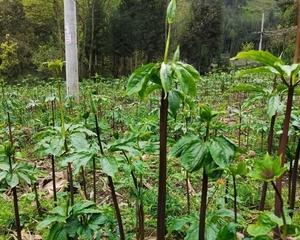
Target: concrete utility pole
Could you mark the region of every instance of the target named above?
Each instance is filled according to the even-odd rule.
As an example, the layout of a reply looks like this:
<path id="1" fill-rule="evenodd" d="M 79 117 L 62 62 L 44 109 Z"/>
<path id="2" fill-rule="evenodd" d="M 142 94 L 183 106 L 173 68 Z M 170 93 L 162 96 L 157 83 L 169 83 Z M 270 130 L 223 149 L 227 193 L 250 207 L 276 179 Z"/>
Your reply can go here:
<path id="1" fill-rule="evenodd" d="M 79 102 L 79 87 L 78 64 L 78 60 L 77 37 L 77 29 L 76 6 L 76 0 L 64 0 L 64 11 L 65 33 L 65 41 L 66 63 L 66 70 L 67 90 L 67 94 L 73 96 Z"/>
<path id="2" fill-rule="evenodd" d="M 260 36 L 259 49 L 261 52 L 262 48 L 263 38 L 264 31 L 264 27 L 265 15 L 263 11 L 262 17 L 261 28 Z"/>

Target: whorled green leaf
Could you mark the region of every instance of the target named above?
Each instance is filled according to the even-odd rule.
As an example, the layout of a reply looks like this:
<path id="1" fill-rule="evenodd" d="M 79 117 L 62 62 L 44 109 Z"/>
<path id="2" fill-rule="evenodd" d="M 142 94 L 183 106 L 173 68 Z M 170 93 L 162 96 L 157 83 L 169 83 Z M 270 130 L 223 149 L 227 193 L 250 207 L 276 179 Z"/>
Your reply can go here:
<path id="1" fill-rule="evenodd" d="M 197 82 L 200 78 L 200 76 L 196 69 L 195 69 L 190 65 L 184 63 L 178 62 L 172 64 L 172 67 L 175 73 L 176 78 L 179 82 L 180 84 L 180 88 L 183 92 L 186 95 L 195 96 L 197 92 L 196 87 L 196 80 Z"/>
<path id="2" fill-rule="evenodd" d="M 273 96 L 269 99 L 267 107 L 267 113 L 269 118 L 272 118 L 276 113 L 280 113 L 283 109 L 283 105 L 281 101 L 281 99 L 279 95 L 274 95 L 276 96 Z"/>
<path id="3" fill-rule="evenodd" d="M 249 50 L 251 51 L 242 52 L 238 53 L 232 60 L 242 59 L 246 59 L 254 61 L 260 63 L 264 65 L 273 67 L 274 68 L 281 73 L 283 73 L 283 71 L 279 68 L 277 64 L 283 64 L 283 61 L 279 58 L 270 53 L 270 52 L 265 51 Z"/>
<path id="4" fill-rule="evenodd" d="M 299 64 L 285 65 L 277 64 L 277 65 L 284 73 L 288 78 L 293 77 L 294 77 L 299 74 L 300 69 L 300 65 Z"/>
<path id="5" fill-rule="evenodd" d="M 78 132 L 71 134 L 70 137 L 71 144 L 77 151 L 88 150 L 89 146 L 89 144 L 84 133 L 80 132 Z"/>
<path id="6" fill-rule="evenodd" d="M 150 64 L 144 65 L 134 71 L 131 75 L 128 80 L 127 87 L 127 95 L 131 95 L 135 93 L 139 93 L 141 91 L 145 91 L 145 89 L 151 77 L 153 69 L 156 67 L 156 64 L 152 63 L 148 63 Z"/>
<path id="7" fill-rule="evenodd" d="M 240 70 L 236 73 L 236 77 L 243 77 L 247 75 L 256 74 L 275 74 L 279 75 L 280 73 L 279 71 L 272 67 L 266 66 L 261 66 L 263 67 L 258 67 L 246 69 Z"/>
<path id="8" fill-rule="evenodd" d="M 118 170 L 118 165 L 116 159 L 113 157 L 102 157 L 100 160 L 101 168 L 102 166 L 102 171 L 106 174 L 111 177 L 114 177 Z"/>
<path id="9" fill-rule="evenodd" d="M 17 174 L 13 174 L 9 173 L 6 175 L 6 183 L 12 188 L 16 187 L 19 183 L 19 176 L 18 178 Z"/>
<path id="10" fill-rule="evenodd" d="M 285 168 L 281 166 L 281 161 L 280 157 L 276 156 L 271 156 L 268 154 L 266 154 L 263 159 L 257 159 L 254 164 L 254 170 L 251 172 L 250 176 L 255 179 L 258 180 L 267 182 L 274 181 L 282 175 L 284 174 L 285 170 Z"/>
<path id="11" fill-rule="evenodd" d="M 217 112 L 214 112 L 208 105 L 202 104 L 199 107 L 199 114 L 202 121 L 207 122 L 211 122 L 213 118 L 217 116 Z"/>
<path id="12" fill-rule="evenodd" d="M 208 161 L 209 161 L 210 157 L 208 148 L 207 143 L 202 142 L 197 136 L 191 135 L 192 136 L 188 136 L 184 137 L 177 142 L 173 147 L 171 153 L 172 155 L 180 158 L 181 165 L 189 172 L 193 172 L 198 170 L 203 167 L 204 164 Z"/>
<path id="13" fill-rule="evenodd" d="M 183 98 L 181 94 L 181 93 L 176 90 L 173 90 L 169 92 L 168 98 L 170 111 L 173 117 L 176 119 L 177 111 L 179 110 L 181 102 L 182 102 Z"/>
<path id="14" fill-rule="evenodd" d="M 212 139 L 210 139 L 209 150 L 213 160 L 219 167 L 223 169 L 227 167 L 233 159 L 234 155 L 235 155 L 236 147 L 233 143 L 221 135 L 220 137 L 216 137 Z"/>
<path id="15" fill-rule="evenodd" d="M 191 145 L 199 142 L 199 137 L 194 135 L 190 135 L 182 138 L 172 147 L 171 151 L 171 155 L 175 156 L 176 157 L 180 157 L 189 146 L 191 146 Z"/>
<path id="16" fill-rule="evenodd" d="M 266 212 L 264 212 L 260 214 L 256 222 L 256 223 L 248 225 L 247 231 L 250 235 L 255 237 L 264 236 L 268 235 L 277 225 L 278 227 L 278 221 L 276 221 L 281 219 L 277 217 L 277 220 L 272 217 L 270 217 L 270 214 Z"/>
<path id="17" fill-rule="evenodd" d="M 236 229 L 237 227 L 235 223 L 229 223 L 229 224 L 223 227 L 219 232 L 217 236 L 216 240 L 235 240 L 237 239 L 236 232 L 237 234 L 237 229 Z"/>

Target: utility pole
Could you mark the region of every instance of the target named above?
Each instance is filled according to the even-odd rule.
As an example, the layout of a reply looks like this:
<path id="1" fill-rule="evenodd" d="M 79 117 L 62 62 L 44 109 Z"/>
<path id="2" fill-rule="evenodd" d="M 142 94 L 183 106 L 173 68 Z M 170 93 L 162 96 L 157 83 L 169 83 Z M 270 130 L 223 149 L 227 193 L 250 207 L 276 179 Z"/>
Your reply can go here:
<path id="1" fill-rule="evenodd" d="M 264 27 L 265 15 L 263 11 L 262 17 L 261 28 L 260 36 L 259 49 L 261 52 L 262 48 L 263 38 L 264 31 Z"/>
<path id="2" fill-rule="evenodd" d="M 67 94 L 73 96 L 77 102 L 79 100 L 79 87 L 78 64 L 78 60 L 77 37 L 77 28 L 76 5 L 76 0 L 64 0 L 64 12 L 65 34 L 65 42 L 66 72 L 67 90 Z"/>

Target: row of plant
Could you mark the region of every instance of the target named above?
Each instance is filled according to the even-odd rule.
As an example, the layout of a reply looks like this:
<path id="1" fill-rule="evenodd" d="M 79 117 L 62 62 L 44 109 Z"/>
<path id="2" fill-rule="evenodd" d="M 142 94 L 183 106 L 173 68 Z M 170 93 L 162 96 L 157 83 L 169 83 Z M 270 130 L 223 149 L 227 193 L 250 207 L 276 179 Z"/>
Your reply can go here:
<path id="1" fill-rule="evenodd" d="M 12 196 L 15 216 L 12 229 L 18 240 L 22 239 L 26 225 L 32 234 L 39 233 L 46 239 L 145 239 L 151 236 L 158 239 L 286 239 L 290 237 L 299 237 L 298 215 L 295 211 L 299 153 L 299 136 L 298 81 L 299 65 L 285 65 L 282 60 L 266 52 L 254 51 L 240 53 L 236 58 L 244 58 L 261 63 L 259 67 L 234 74 L 214 74 L 201 79 L 198 73 L 192 66 L 180 61 L 180 52 L 178 47 L 171 59 L 169 50 L 177 1 L 171 0 L 167 13 L 168 31 L 164 61 L 145 65 L 135 71 L 128 79 L 126 91 L 122 80 L 111 83 L 83 83 L 81 100 L 79 104 L 69 97 L 64 97 L 60 76 L 63 62 L 57 61 L 48 63 L 49 70 L 53 72 L 52 84 L 33 88 L 29 86 L 2 86 L 2 108 L 1 123 L 3 127 L 1 134 L 0 186 L 4 188 L 4 196 Z M 35 220 L 39 226 L 23 219 L 27 214 L 25 208 L 19 209 L 20 195 L 24 196 L 31 192 L 38 216 Z M 52 197 L 47 197 L 41 186 L 41 179 L 49 174 Z M 63 187 L 58 191 L 57 176 L 61 171 L 65 174 Z M 142 101 L 127 95 L 138 94 Z M 270 211 L 274 202 L 275 215 Z M 1 230 L 7 237 L 6 226 Z M 273 195 L 267 194 L 268 185 Z M 262 185 L 262 194 L 256 189 Z M 247 78 L 244 74 L 255 74 Z"/>

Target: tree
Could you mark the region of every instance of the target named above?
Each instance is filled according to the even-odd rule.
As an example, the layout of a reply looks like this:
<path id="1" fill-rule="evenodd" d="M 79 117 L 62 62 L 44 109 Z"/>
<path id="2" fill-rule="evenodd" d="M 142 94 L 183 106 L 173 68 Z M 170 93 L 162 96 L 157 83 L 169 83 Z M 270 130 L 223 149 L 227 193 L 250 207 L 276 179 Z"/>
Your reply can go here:
<path id="1" fill-rule="evenodd" d="M 213 1 L 210 3 L 204 3 L 204 4 L 199 1 L 193 1 L 192 5 L 193 13 L 192 11 L 193 17 L 190 23 L 187 28 L 187 32 L 190 34 L 183 34 L 181 37 L 182 54 L 183 58 L 194 65 L 199 70 L 201 65 L 201 72 L 205 72 L 208 71 L 210 66 L 214 59 L 219 57 L 221 44 L 221 39 L 222 29 L 221 31 L 222 23 L 222 7 L 219 1 Z"/>

